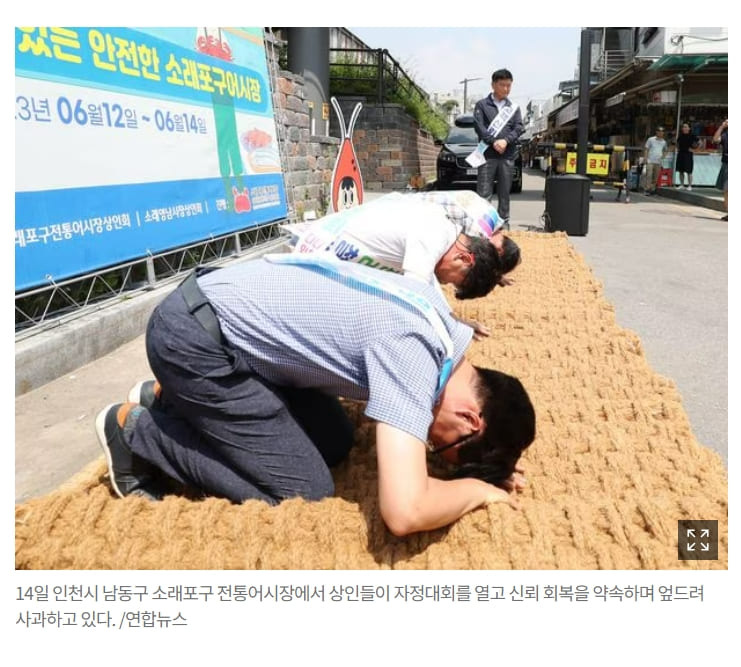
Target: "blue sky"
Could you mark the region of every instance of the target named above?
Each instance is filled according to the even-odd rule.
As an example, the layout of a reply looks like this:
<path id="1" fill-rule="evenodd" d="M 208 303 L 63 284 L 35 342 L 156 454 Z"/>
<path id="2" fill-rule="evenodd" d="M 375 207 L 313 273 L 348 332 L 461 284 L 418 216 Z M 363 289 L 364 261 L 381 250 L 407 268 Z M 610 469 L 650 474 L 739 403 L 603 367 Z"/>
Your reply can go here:
<path id="1" fill-rule="evenodd" d="M 351 30 L 372 48 L 386 48 L 419 85 L 428 92 L 443 92 L 462 87 L 461 80 L 481 77 L 481 80 L 468 82 L 468 95 L 482 97 L 489 92 L 491 73 L 502 66 L 513 72 L 514 79 L 511 98 L 520 105 L 525 105 L 531 99 L 546 99 L 557 92 L 559 81 L 576 78 L 581 27 L 498 28 L 390 27 L 376 28 L 347 26 Z"/>

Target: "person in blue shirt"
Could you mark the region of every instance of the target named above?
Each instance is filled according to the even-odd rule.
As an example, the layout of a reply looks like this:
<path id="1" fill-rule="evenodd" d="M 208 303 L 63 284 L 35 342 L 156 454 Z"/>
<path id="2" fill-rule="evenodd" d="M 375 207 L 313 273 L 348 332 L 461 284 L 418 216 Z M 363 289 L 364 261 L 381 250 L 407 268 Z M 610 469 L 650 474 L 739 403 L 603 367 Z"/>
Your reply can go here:
<path id="1" fill-rule="evenodd" d="M 129 397 L 139 401 L 108 405 L 96 418 L 96 431 L 107 461 L 115 494 L 157 496 L 152 490 L 163 476 L 198 492 L 239 502 L 255 498 L 273 504 L 294 496 L 316 501 L 335 492 L 330 468 L 345 459 L 353 443 L 353 429 L 338 397 L 365 401 L 365 415 L 376 422 L 379 508 L 389 531 L 399 536 L 448 525 L 473 509 L 494 501 L 517 505 L 516 493 L 523 483 L 520 454 L 535 438 L 535 411 L 525 389 L 516 377 L 474 366 L 464 357 L 474 332 L 451 316 L 449 305 L 436 288 L 415 278 L 337 260 L 284 253 L 244 262 L 189 278 L 155 308 L 147 327 L 146 350 L 156 380 L 138 384 Z M 451 478 L 440 479 L 428 474 L 427 455 L 439 456 L 451 466 Z"/>

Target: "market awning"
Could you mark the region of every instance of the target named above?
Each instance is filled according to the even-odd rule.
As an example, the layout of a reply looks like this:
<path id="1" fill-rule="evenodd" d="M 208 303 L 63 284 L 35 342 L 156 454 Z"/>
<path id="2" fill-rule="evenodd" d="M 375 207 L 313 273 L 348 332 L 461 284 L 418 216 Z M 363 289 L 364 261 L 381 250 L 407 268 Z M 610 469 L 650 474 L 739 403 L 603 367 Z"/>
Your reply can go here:
<path id="1" fill-rule="evenodd" d="M 694 72 L 727 71 L 728 63 L 728 58 L 727 54 L 665 54 L 650 65 L 647 70 L 681 70 L 684 72 Z"/>

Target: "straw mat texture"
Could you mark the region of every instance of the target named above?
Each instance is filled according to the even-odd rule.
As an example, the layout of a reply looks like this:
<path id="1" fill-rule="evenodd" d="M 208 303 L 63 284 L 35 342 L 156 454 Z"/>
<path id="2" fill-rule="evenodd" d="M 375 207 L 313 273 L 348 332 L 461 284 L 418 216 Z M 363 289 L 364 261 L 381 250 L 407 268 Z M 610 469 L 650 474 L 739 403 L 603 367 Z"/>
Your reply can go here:
<path id="1" fill-rule="evenodd" d="M 519 376 L 531 395 L 538 419 L 536 440 L 523 456 L 528 482 L 519 511 L 500 504 L 476 510 L 447 528 L 397 539 L 386 530 L 378 510 L 373 427 L 362 415 L 362 404 L 346 404 L 358 426 L 356 446 L 348 460 L 335 470 L 336 496 L 313 504 L 296 498 L 273 508 L 253 500 L 237 506 L 220 499 L 193 500 L 176 495 L 154 504 L 138 498 L 115 499 L 108 486 L 102 457 L 54 492 L 16 506 L 16 568 L 27 569 L 727 569 L 727 473 L 719 456 L 696 442 L 674 384 L 650 370 L 636 335 L 617 326 L 612 306 L 603 298 L 601 286 L 563 234 L 512 233 L 522 249 L 523 262 L 513 275 L 516 283 L 481 300 L 451 303 L 460 315 L 487 323 L 493 331 L 490 339 L 472 344 L 469 360 Z M 683 561 L 677 560 L 677 519 L 717 519 L 720 538 L 718 561 Z"/>

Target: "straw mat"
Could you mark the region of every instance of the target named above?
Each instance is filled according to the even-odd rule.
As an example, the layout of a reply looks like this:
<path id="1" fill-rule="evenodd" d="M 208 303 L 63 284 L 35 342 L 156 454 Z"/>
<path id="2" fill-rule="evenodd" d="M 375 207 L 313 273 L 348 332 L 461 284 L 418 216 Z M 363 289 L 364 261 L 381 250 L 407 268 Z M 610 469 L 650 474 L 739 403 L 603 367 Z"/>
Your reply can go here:
<path id="1" fill-rule="evenodd" d="M 348 460 L 335 470 L 336 496 L 317 503 L 294 499 L 273 507 L 254 500 L 237 506 L 221 499 L 194 500 L 173 495 L 156 504 L 137 498 L 115 499 L 110 490 L 102 457 L 54 492 L 16 506 L 16 568 L 27 569 L 727 569 L 727 473 L 719 456 L 696 442 L 674 383 L 651 371 L 636 335 L 616 325 L 613 307 L 603 298 L 601 286 L 565 234 L 511 233 L 522 249 L 523 262 L 513 275 L 515 284 L 477 301 L 451 302 L 460 315 L 487 323 L 493 332 L 489 339 L 471 345 L 470 361 L 519 376 L 531 396 L 537 412 L 537 438 L 522 458 L 528 480 L 519 511 L 499 504 L 473 511 L 449 527 L 398 539 L 387 532 L 378 510 L 372 425 L 362 415 L 362 404 L 348 403 L 347 408 L 358 425 L 357 444 Z M 718 560 L 677 560 L 678 519 L 718 520 L 720 542 Z"/>

